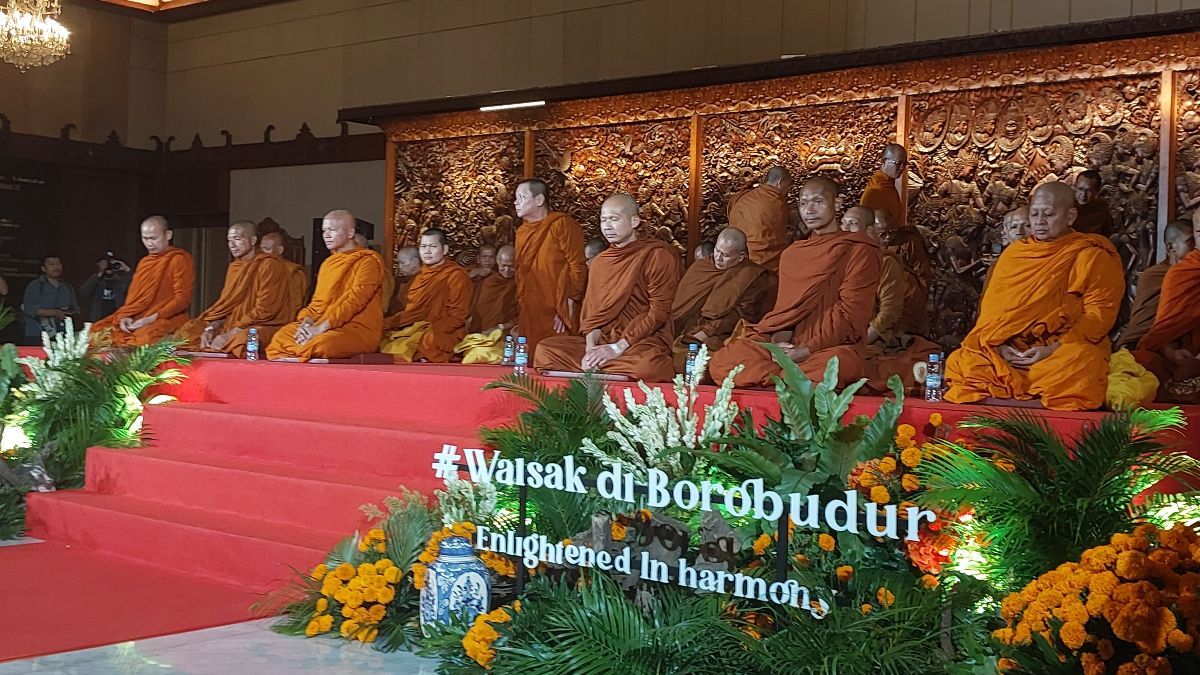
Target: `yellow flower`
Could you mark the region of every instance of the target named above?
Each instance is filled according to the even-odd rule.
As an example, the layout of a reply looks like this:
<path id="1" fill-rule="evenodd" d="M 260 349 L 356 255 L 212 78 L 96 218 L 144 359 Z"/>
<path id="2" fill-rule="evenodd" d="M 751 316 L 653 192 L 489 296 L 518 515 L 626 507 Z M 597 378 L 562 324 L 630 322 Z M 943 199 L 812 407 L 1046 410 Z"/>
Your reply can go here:
<path id="1" fill-rule="evenodd" d="M 383 530 L 378 528 L 375 528 L 368 531 L 367 536 L 368 540 L 379 541 L 383 541 L 385 538 L 385 534 Z"/>
<path id="2" fill-rule="evenodd" d="M 870 488 L 879 485 L 878 476 L 872 471 L 868 469 L 859 476 L 859 484 L 863 487 Z"/>
<path id="3" fill-rule="evenodd" d="M 921 463 L 923 456 L 921 451 L 919 448 L 911 447 L 902 451 L 900 457 L 903 464 L 909 468 L 913 468 L 917 466 Z"/>
<path id="4" fill-rule="evenodd" d="M 1015 671 L 1019 670 L 1020 666 L 1016 661 L 1008 658 L 1000 658 L 997 662 L 997 669 L 998 673 L 1004 673 L 1010 671 Z"/>
<path id="5" fill-rule="evenodd" d="M 391 559 L 387 558 L 383 558 L 378 561 L 376 561 L 374 565 L 376 569 L 377 573 L 383 574 L 387 569 L 395 567 L 395 563 Z"/>
<path id="6" fill-rule="evenodd" d="M 940 583 L 937 577 L 927 574 L 926 574 L 921 577 L 920 581 L 923 588 L 928 589 L 936 588 Z"/>
<path id="7" fill-rule="evenodd" d="M 373 563 L 365 563 L 360 564 L 357 570 L 358 575 L 365 577 L 370 576 L 375 574 L 375 568 Z"/>
<path id="8" fill-rule="evenodd" d="M 931 426 L 938 427 L 942 426 L 943 422 L 943 417 L 941 413 L 935 412 L 929 415 L 929 422 Z"/>
<path id="9" fill-rule="evenodd" d="M 341 612 L 342 617 L 348 619 L 353 618 L 355 614 L 355 609 L 347 605 L 342 607 Z"/>
<path id="10" fill-rule="evenodd" d="M 385 543 L 381 542 L 376 544 L 375 544 L 374 548 L 375 552 L 380 553 L 386 553 L 386 548 Z"/>
<path id="11" fill-rule="evenodd" d="M 359 635 L 359 640 L 364 643 L 369 644 L 375 641 L 379 632 L 377 628 L 371 627 Z"/>
<path id="12" fill-rule="evenodd" d="M 1071 622 L 1067 622 L 1060 627 L 1059 636 L 1062 640 L 1064 645 L 1073 650 L 1077 650 L 1081 648 L 1086 641 L 1090 638 L 1082 624 Z"/>
<path id="13" fill-rule="evenodd" d="M 413 586 L 419 590 L 425 587 L 425 579 L 427 571 L 427 566 L 417 563 L 412 566 L 413 578 Z M 383 602 L 382 598 L 380 601 Z"/>
<path id="14" fill-rule="evenodd" d="M 643 522 L 650 522 L 652 518 L 652 512 L 647 509 L 642 509 L 638 511 L 638 515 Z"/>
<path id="15" fill-rule="evenodd" d="M 364 599 L 362 591 L 355 590 L 349 592 L 347 595 L 347 599 L 345 604 L 353 608 L 356 608 L 362 605 Z"/>
<path id="16" fill-rule="evenodd" d="M 320 624 L 318 620 L 314 618 L 314 619 L 309 621 L 305 629 L 305 635 L 308 637 L 313 637 L 317 635 L 320 631 Z"/>
<path id="17" fill-rule="evenodd" d="M 752 547 L 755 555 L 762 556 L 769 547 L 772 541 L 771 537 L 764 533 L 759 536 L 753 543 Z"/>
<path id="18" fill-rule="evenodd" d="M 512 605 L 513 610 L 516 612 L 520 612 L 521 610 L 521 601 L 519 600 L 515 600 Z"/>
<path id="19" fill-rule="evenodd" d="M 873 610 L 873 606 L 870 604 L 862 604 L 860 608 L 861 614 L 865 616 L 869 614 Z"/>
<path id="20" fill-rule="evenodd" d="M 341 563 L 336 569 L 337 577 L 342 581 L 348 581 L 355 576 L 355 567 L 347 563 Z"/>
<path id="21" fill-rule="evenodd" d="M 390 586 L 378 590 L 377 595 L 377 601 L 385 605 L 393 601 L 395 597 L 395 590 Z M 422 587 L 424 584 L 424 575 L 422 572 Z"/>
<path id="22" fill-rule="evenodd" d="M 322 563 L 314 567 L 309 576 L 314 579 L 324 579 L 328 572 L 328 567 Z"/>
<path id="23" fill-rule="evenodd" d="M 383 572 L 383 578 L 386 583 L 394 584 L 399 582 L 400 576 L 400 570 L 396 567 L 391 567 Z"/>
<path id="24" fill-rule="evenodd" d="M 915 427 L 909 424 L 900 424 L 896 430 L 896 435 L 897 439 L 902 439 L 906 442 L 915 437 L 916 431 Z"/>
<path id="25" fill-rule="evenodd" d="M 895 457 L 888 456 L 879 460 L 878 469 L 885 474 L 889 474 L 895 471 L 897 467 L 897 463 Z"/>
<path id="26" fill-rule="evenodd" d="M 848 564 L 843 566 L 840 566 L 835 569 L 835 574 L 840 582 L 845 583 L 849 581 L 853 574 L 854 568 Z"/>
<path id="27" fill-rule="evenodd" d="M 877 590 L 876 597 L 877 601 L 885 608 L 890 607 L 895 601 L 895 595 L 885 587 L 882 587 Z"/>
<path id="28" fill-rule="evenodd" d="M 325 597 L 320 597 L 316 602 L 316 609 L 317 613 L 321 613 L 325 612 L 328 608 L 328 601 Z"/>
<path id="29" fill-rule="evenodd" d="M 836 543 L 835 539 L 829 534 L 821 533 L 818 538 L 818 544 L 820 549 L 827 552 L 831 552 L 835 549 Z"/>
<path id="30" fill-rule="evenodd" d="M 340 629 L 340 633 L 342 637 L 347 638 L 353 635 L 357 631 L 359 627 L 357 623 L 351 620 L 343 622 Z"/>
<path id="31" fill-rule="evenodd" d="M 334 600 L 340 603 L 344 603 L 348 600 L 349 595 L 352 591 L 347 588 L 343 587 L 336 590 L 333 595 Z"/>
<path id="32" fill-rule="evenodd" d="M 794 558 L 798 564 L 802 567 L 809 567 L 809 560 L 807 556 L 803 554 L 795 554 Z"/>
<path id="33" fill-rule="evenodd" d="M 610 532 L 611 538 L 615 541 L 623 541 L 627 534 L 627 526 L 617 521 L 613 521 L 610 526 Z"/>
<path id="34" fill-rule="evenodd" d="M 891 497 L 886 487 L 878 485 L 870 489 L 870 500 L 878 504 L 886 504 L 890 502 Z"/>
<path id="35" fill-rule="evenodd" d="M 332 615 L 325 614 L 316 618 L 319 622 L 320 630 L 322 633 L 330 631 L 332 628 L 333 619 Z"/>
<path id="36" fill-rule="evenodd" d="M 919 478 L 914 474 L 908 473 L 903 475 L 901 481 L 903 489 L 911 492 L 919 489 L 921 485 Z"/>
<path id="37" fill-rule="evenodd" d="M 386 614 L 387 609 L 385 605 L 375 604 L 369 608 L 369 616 L 372 622 L 380 622 Z"/>
<path id="38" fill-rule="evenodd" d="M 378 589 L 371 587 L 363 590 L 363 598 L 364 602 L 372 603 L 377 601 L 378 597 Z"/>
<path id="39" fill-rule="evenodd" d="M 359 590 L 363 588 L 364 584 L 364 579 L 361 577 L 356 577 L 347 582 L 347 588 L 350 590 Z"/>

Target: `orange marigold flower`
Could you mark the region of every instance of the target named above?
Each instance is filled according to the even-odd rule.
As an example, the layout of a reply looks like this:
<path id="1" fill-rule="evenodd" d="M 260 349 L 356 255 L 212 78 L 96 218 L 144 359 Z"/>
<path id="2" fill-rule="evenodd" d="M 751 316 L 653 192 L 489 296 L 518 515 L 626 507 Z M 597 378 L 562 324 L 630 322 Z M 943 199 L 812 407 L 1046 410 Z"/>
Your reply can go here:
<path id="1" fill-rule="evenodd" d="M 897 468 L 897 463 L 895 457 L 888 456 L 879 460 L 878 466 L 879 470 L 885 474 L 893 473 Z"/>
<path id="2" fill-rule="evenodd" d="M 809 567 L 809 560 L 807 556 L 799 553 L 794 556 L 795 561 L 802 567 Z"/>
<path id="3" fill-rule="evenodd" d="M 915 437 L 916 433 L 915 427 L 909 424 L 900 424 L 896 430 L 896 438 L 904 441 L 908 441 Z"/>
<path id="4" fill-rule="evenodd" d="M 1019 668 L 1019 664 L 1014 660 L 1007 658 L 1000 658 L 997 662 L 997 673 L 1003 673 L 1011 671 L 1017 671 Z"/>
<path id="5" fill-rule="evenodd" d="M 933 589 L 938 587 L 940 583 L 937 577 L 927 574 L 926 574 L 921 577 L 920 582 L 923 588 L 928 589 Z"/>
<path id="6" fill-rule="evenodd" d="M 627 526 L 617 521 L 613 521 L 610 526 L 610 532 L 611 538 L 615 541 L 623 541 L 627 534 Z"/>
<path id="7" fill-rule="evenodd" d="M 915 474 L 907 473 L 902 476 L 901 484 L 902 483 L 903 490 L 911 492 L 919 489 L 921 485 L 918 477 Z"/>
<path id="8" fill-rule="evenodd" d="M 871 488 L 879 485 L 879 478 L 875 472 L 870 470 L 866 470 L 858 477 L 858 482 L 861 487 L 867 488 Z"/>
<path id="9" fill-rule="evenodd" d="M 1117 556 L 1116 550 L 1111 546 L 1099 546 L 1088 550 L 1083 553 L 1080 560 L 1080 565 L 1085 569 L 1092 572 L 1098 572 L 1103 570 L 1110 569 L 1115 565 Z"/>
<path id="10" fill-rule="evenodd" d="M 1148 561 L 1146 555 L 1140 551 L 1136 550 L 1130 550 L 1120 553 L 1117 557 L 1115 570 L 1117 575 L 1125 579 L 1132 580 L 1138 580 L 1146 578 L 1148 571 Z"/>
<path id="11" fill-rule="evenodd" d="M 907 448 L 901 452 L 900 458 L 902 463 L 909 468 L 913 468 L 919 465 L 922 461 L 923 455 L 920 449 L 916 448 Z"/>
<path id="12" fill-rule="evenodd" d="M 1177 628 L 1171 630 L 1168 634 L 1167 640 L 1170 647 L 1175 650 L 1183 653 L 1190 652 L 1193 648 L 1195 644 L 1194 638 L 1190 635 L 1181 631 Z"/>
<path id="13" fill-rule="evenodd" d="M 884 607 L 890 607 L 895 601 L 895 595 L 885 587 L 882 587 L 877 590 L 876 597 L 877 601 Z"/>
<path id="14" fill-rule="evenodd" d="M 836 546 L 836 541 L 830 534 L 823 533 L 818 536 L 818 545 L 820 549 L 826 552 L 832 552 Z"/>
<path id="15" fill-rule="evenodd" d="M 770 547 L 772 540 L 770 536 L 764 533 L 759 536 L 752 544 L 752 548 L 755 554 L 760 556 L 764 554 L 766 550 Z"/>
<path id="16" fill-rule="evenodd" d="M 1083 653 L 1080 658 L 1080 662 L 1083 668 L 1084 675 L 1106 675 L 1107 668 L 1103 661 L 1097 655 L 1090 653 Z"/>
<path id="17" fill-rule="evenodd" d="M 873 609 L 873 605 L 865 603 L 860 606 L 860 613 L 864 616 L 868 615 Z"/>
<path id="18" fill-rule="evenodd" d="M 647 509 L 642 509 L 638 511 L 638 515 L 643 522 L 650 522 L 652 518 L 652 513 Z"/>
<path id="19" fill-rule="evenodd" d="M 886 504 L 890 502 L 891 496 L 886 487 L 878 485 L 870 489 L 870 500 L 878 504 Z"/>
<path id="20" fill-rule="evenodd" d="M 845 583 L 849 581 L 853 574 L 854 568 L 849 565 L 845 565 L 835 568 L 835 574 L 840 582 Z"/>
<path id="21" fill-rule="evenodd" d="M 1059 632 L 1059 637 L 1067 647 L 1073 650 L 1079 650 L 1090 638 L 1083 625 L 1072 621 L 1063 624 Z"/>
<path id="22" fill-rule="evenodd" d="M 929 423 L 931 426 L 938 427 L 942 426 L 943 422 L 943 417 L 941 413 L 935 412 L 930 414 L 929 419 Z"/>

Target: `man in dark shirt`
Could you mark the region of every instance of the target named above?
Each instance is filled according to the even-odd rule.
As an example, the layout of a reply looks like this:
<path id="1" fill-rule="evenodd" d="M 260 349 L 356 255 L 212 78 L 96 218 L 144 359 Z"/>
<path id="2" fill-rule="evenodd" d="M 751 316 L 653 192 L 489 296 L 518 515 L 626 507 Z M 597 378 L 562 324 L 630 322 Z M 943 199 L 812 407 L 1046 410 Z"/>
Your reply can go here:
<path id="1" fill-rule="evenodd" d="M 1098 234 L 1105 237 L 1110 237 L 1117 231 L 1109 205 L 1101 195 L 1102 187 L 1102 177 L 1096 170 L 1087 170 L 1078 175 L 1075 182 L 1076 207 L 1078 214 L 1073 226 L 1075 231 L 1090 234 Z"/>
<path id="2" fill-rule="evenodd" d="M 130 268 L 122 261 L 106 257 L 97 263 L 97 273 L 90 276 L 80 288 L 80 294 L 88 304 L 88 320 L 94 321 L 112 314 L 124 304 L 130 283 Z"/>
<path id="3" fill-rule="evenodd" d="M 25 341 L 37 344 L 43 331 L 53 335 L 64 330 L 66 317 L 79 315 L 79 308 L 74 289 L 62 279 L 63 267 L 61 259 L 56 255 L 51 254 L 44 257 L 41 265 L 42 275 L 32 281 L 26 286 L 23 297 L 22 310 L 25 316 Z"/>

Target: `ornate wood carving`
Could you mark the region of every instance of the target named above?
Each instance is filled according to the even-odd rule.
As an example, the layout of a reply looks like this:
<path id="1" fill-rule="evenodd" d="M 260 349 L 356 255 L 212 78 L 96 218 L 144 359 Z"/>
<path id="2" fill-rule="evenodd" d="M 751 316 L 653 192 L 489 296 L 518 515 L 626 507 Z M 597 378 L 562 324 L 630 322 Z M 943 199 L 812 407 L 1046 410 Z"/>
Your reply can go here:
<path id="1" fill-rule="evenodd" d="M 512 191 L 523 176 L 523 134 L 501 134 L 398 144 L 396 151 L 393 215 L 394 249 L 415 243 L 420 231 L 428 227 L 439 227 L 450 233 L 452 254 L 475 247 L 484 240 L 506 243 L 513 240 L 512 216 Z"/>
<path id="2" fill-rule="evenodd" d="M 999 224 L 1004 214 L 1027 200 L 1030 190 L 1044 179 L 1071 181 L 1086 168 L 1100 171 L 1108 201 L 1119 229 L 1114 240 L 1131 275 L 1154 262 L 1159 172 L 1159 77 L 1133 76 L 1066 83 L 944 93 L 913 98 L 909 150 L 910 221 L 923 228 L 938 260 L 930 301 L 937 309 L 934 338 L 954 345 L 972 325 L 984 275 L 1000 249 Z"/>
<path id="3" fill-rule="evenodd" d="M 882 150 L 896 126 L 896 103 L 892 100 L 805 107 L 771 111 L 727 114 L 705 118 L 703 136 L 702 206 L 700 225 L 702 239 L 713 239 L 726 224 L 726 204 L 729 195 L 761 181 L 766 171 L 776 163 L 787 167 L 796 179 L 791 197 L 793 205 L 803 179 L 818 175 L 827 176 L 843 186 L 846 203 L 855 203 L 877 166 Z M 793 226 L 798 226 L 798 218 L 793 215 Z"/>
<path id="4" fill-rule="evenodd" d="M 689 184 L 690 124 L 685 119 L 666 122 L 578 128 L 549 131 L 535 135 L 535 174 L 550 183 L 554 207 L 570 214 L 582 225 L 588 238 L 599 235 L 599 209 L 603 199 L 616 192 L 627 192 L 635 196 L 642 207 L 642 236 L 656 236 L 676 245 L 682 255 L 687 233 L 687 204 Z"/>
<path id="5" fill-rule="evenodd" d="M 1189 217 L 1200 205 L 1200 71 L 1190 71 L 1177 74 L 1176 95 L 1176 139 L 1177 147 L 1175 161 L 1176 170 L 1175 185 L 1177 204 L 1177 217 L 1182 218 Z"/>

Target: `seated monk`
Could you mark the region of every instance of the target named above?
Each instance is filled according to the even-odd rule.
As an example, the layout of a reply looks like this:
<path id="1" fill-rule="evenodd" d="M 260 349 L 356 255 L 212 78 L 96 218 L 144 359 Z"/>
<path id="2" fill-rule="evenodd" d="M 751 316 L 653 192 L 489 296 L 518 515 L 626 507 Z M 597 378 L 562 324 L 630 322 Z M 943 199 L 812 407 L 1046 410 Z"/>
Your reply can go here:
<path id="1" fill-rule="evenodd" d="M 308 270 L 305 266 L 284 258 L 284 241 L 283 234 L 279 232 L 269 232 L 261 237 L 259 248 L 263 254 L 277 259 L 281 262 L 288 273 L 288 295 L 286 308 L 282 313 L 292 320 L 304 305 L 307 297 L 309 282 Z M 268 344 L 269 340 L 260 340 L 260 344 Z"/>
<path id="2" fill-rule="evenodd" d="M 355 217 L 347 210 L 334 210 L 325 216 L 322 223 L 323 240 L 331 255 L 321 264 L 311 301 L 296 315 L 296 320 L 280 329 L 270 343 L 267 351 L 268 359 L 306 361 L 317 358 L 338 359 L 375 351 L 382 334 L 382 283 L 384 264 L 379 254 L 367 248 L 359 248 L 354 241 Z"/>
<path id="3" fill-rule="evenodd" d="M 422 233 L 419 244 L 419 252 L 423 266 L 409 287 L 405 309 L 385 319 L 384 328 L 389 331 L 380 345 L 380 352 L 392 354 L 397 362 L 410 362 L 415 361 L 445 363 L 450 361 L 455 347 L 467 333 L 466 325 L 470 312 L 474 288 L 466 270 L 452 260 L 446 259 L 449 252 L 448 236 L 442 229 L 430 228 Z"/>
<path id="4" fill-rule="evenodd" d="M 719 382 L 739 364 L 746 366 L 734 379 L 736 387 L 770 386 L 782 370 L 763 343 L 776 343 L 813 381 L 821 381 L 830 358 L 839 359 L 839 387 L 865 376 L 864 338 L 869 328 L 880 278 L 880 248 L 867 234 L 841 231 L 836 215 L 839 186 L 828 178 L 818 177 L 807 181 L 800 191 L 800 217 L 812 236 L 790 245 L 781 255 L 777 298 L 774 307 L 758 323 L 746 326 L 743 335 L 735 337 L 713 356 L 710 365 L 711 378 Z"/>
<path id="5" fill-rule="evenodd" d="M 1095 170 L 1082 171 L 1076 178 L 1074 191 L 1078 216 L 1074 229 L 1078 232 L 1110 237 L 1116 232 L 1116 226 L 1107 201 L 1101 196 L 1102 186 L 1102 178 L 1099 172 Z"/>
<path id="6" fill-rule="evenodd" d="M 126 347 L 150 344 L 162 340 L 186 324 L 194 286 L 195 272 L 192 257 L 187 251 L 170 245 L 173 234 L 166 219 L 161 216 L 152 216 L 141 223 L 140 229 L 142 242 L 149 254 L 137 264 L 124 304 L 111 315 L 96 322 L 92 328 L 93 333 L 110 330 L 113 347 Z"/>
<path id="7" fill-rule="evenodd" d="M 408 292 L 415 277 L 421 272 L 421 260 L 418 248 L 414 246 L 404 246 L 396 252 L 396 268 L 400 275 L 395 284 L 395 289 L 387 310 L 386 316 L 397 314 L 406 308 Z"/>
<path id="8" fill-rule="evenodd" d="M 522 222 L 516 233 L 517 275 L 519 316 L 518 323 L 527 341 L 529 353 L 534 355 L 538 342 L 547 337 L 574 332 L 577 322 L 577 313 L 586 285 L 587 266 L 583 257 L 583 231 L 577 222 L 566 213 L 550 210 L 550 194 L 548 185 L 544 181 L 534 178 L 520 182 L 515 192 L 514 207 Z"/>
<path id="9" fill-rule="evenodd" d="M 671 356 L 671 306 L 678 282 L 678 262 L 674 248 L 658 239 L 638 239 L 636 229 L 640 221 L 637 202 L 629 194 L 617 193 L 603 201 L 600 214 L 600 230 L 611 246 L 597 257 L 590 271 L 580 318 L 580 336 L 550 336 L 539 345 L 534 355 L 534 367 L 541 371 L 601 372 L 654 382 L 670 382 L 674 373 Z"/>
<path id="10" fill-rule="evenodd" d="M 496 267 L 493 273 L 475 285 L 470 317 L 467 326 L 468 334 L 455 348 L 455 352 L 463 354 L 463 363 L 502 363 L 506 333 L 515 327 L 518 313 L 515 275 L 516 267 L 514 246 L 506 245 L 499 249 L 496 256 Z"/>
<path id="11" fill-rule="evenodd" d="M 933 266 L 926 247 L 925 239 L 915 227 L 906 224 L 897 226 L 888 211 L 881 209 L 874 211 L 876 232 L 881 244 L 896 253 L 910 281 L 906 291 L 905 308 L 926 308 L 913 315 L 918 334 L 924 334 L 928 332 L 929 313 L 927 308 L 929 284 L 932 278 Z"/>
<path id="12" fill-rule="evenodd" d="M 1073 189 L 1062 182 L 1047 182 L 1035 188 L 1030 204 L 1031 237 L 1011 244 L 1001 255 L 994 268 L 991 283 L 983 297 L 976 325 L 946 362 L 947 401 L 969 403 L 993 399 L 1039 400 L 1044 407 L 1057 410 L 1087 410 L 1099 408 L 1105 401 L 1110 350 L 1108 335 L 1116 319 L 1124 289 L 1123 265 L 1113 245 L 1104 237 L 1074 232 L 1071 227 L 1076 215 Z"/>
<path id="13" fill-rule="evenodd" d="M 469 269 L 468 274 L 473 282 L 479 282 L 486 278 L 493 273 L 496 264 L 497 254 L 497 250 L 495 246 L 488 244 L 484 244 L 478 248 L 478 259 L 476 267 Z"/>
<path id="14" fill-rule="evenodd" d="M 1136 293 L 1132 304 L 1130 318 L 1115 343 L 1116 349 L 1127 348 L 1132 350 L 1153 325 L 1158 311 L 1163 281 L 1169 269 L 1195 248 L 1192 224 L 1184 220 L 1177 220 L 1168 224 L 1164 231 L 1164 241 L 1166 252 L 1166 259 L 1140 272 L 1136 281 Z"/>
<path id="15" fill-rule="evenodd" d="M 1029 211 L 1028 206 L 1021 206 L 1011 210 L 1004 215 L 1001 225 L 1000 240 L 1001 252 L 1006 249 L 1014 242 L 1025 238 L 1030 235 L 1029 222 Z M 989 268 L 984 278 L 982 291 L 986 293 L 994 266 L 994 262 Z"/>
<path id="16" fill-rule="evenodd" d="M 221 294 L 214 304 L 179 330 L 175 337 L 184 341 L 181 349 L 230 354 L 238 358 L 245 357 L 249 327 L 256 328 L 260 345 L 268 344 L 278 329 L 293 319 L 297 310 L 292 304 L 289 280 L 290 271 L 282 259 L 258 253 L 256 227 L 252 221 L 240 221 L 230 226 L 227 236 L 227 243 L 233 259 L 228 268 Z"/>
<path id="17" fill-rule="evenodd" d="M 1164 278 L 1157 312 L 1152 327 L 1138 342 L 1134 355 L 1138 362 L 1157 376 L 1160 382 L 1159 400 L 1181 403 L 1200 403 L 1200 306 L 1200 249 L 1194 249 L 1169 268 Z M 1193 214 L 1194 233 L 1200 233 L 1200 209 Z"/>
<path id="18" fill-rule="evenodd" d="M 608 243 L 602 238 L 597 238 L 588 241 L 585 246 L 584 253 L 586 267 L 590 267 L 593 261 L 599 254 L 608 248 Z"/>
<path id="19" fill-rule="evenodd" d="M 721 231 L 715 243 L 710 259 L 699 260 L 690 266 L 680 281 L 672 306 L 673 329 L 676 336 L 673 348 L 676 373 L 684 373 L 689 344 L 706 344 L 711 355 L 721 348 L 741 321 L 753 323 L 759 320 L 774 303 L 775 277 L 764 268 L 748 260 L 747 242 L 744 234 L 736 228 L 730 227 Z"/>
<path id="20" fill-rule="evenodd" d="M 746 235 L 750 260 L 772 271 L 779 270 L 779 255 L 792 242 L 788 226 L 790 215 L 787 197 L 793 183 L 790 172 L 783 166 L 775 166 L 768 170 L 764 182 L 756 187 L 736 193 L 729 197 L 727 208 L 728 225 L 742 231 Z"/>
<path id="21" fill-rule="evenodd" d="M 695 261 L 711 260 L 715 249 L 715 242 L 710 240 L 705 240 L 698 245 L 694 253 Z M 745 238 L 744 232 L 741 237 Z"/>

